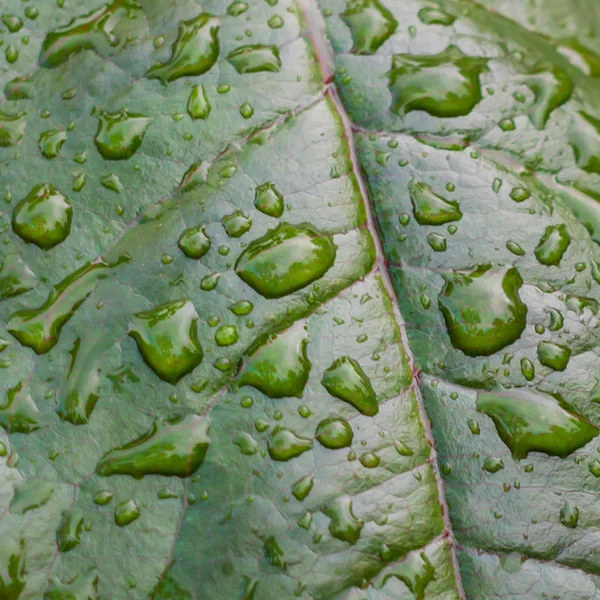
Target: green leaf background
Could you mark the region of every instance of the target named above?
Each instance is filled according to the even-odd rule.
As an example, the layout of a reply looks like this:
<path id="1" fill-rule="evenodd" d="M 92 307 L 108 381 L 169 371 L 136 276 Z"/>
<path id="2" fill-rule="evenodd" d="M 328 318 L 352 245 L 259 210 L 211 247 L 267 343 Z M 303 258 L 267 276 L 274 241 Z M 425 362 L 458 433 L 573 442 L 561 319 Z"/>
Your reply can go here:
<path id="1" fill-rule="evenodd" d="M 258 0 L 233 2 L 178 0 L 3 0 L 0 40 L 0 298 L 0 505 L 0 599 L 327 600 L 552 598 L 598 600 L 600 399 L 598 340 L 600 244 L 600 18 L 595 1 L 445 0 Z"/>

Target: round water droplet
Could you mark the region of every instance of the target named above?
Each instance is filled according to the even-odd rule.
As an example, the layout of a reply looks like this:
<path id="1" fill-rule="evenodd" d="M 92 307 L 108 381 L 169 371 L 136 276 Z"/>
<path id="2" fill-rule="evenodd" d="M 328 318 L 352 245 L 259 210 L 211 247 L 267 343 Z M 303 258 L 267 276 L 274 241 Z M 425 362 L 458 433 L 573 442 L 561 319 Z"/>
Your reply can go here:
<path id="1" fill-rule="evenodd" d="M 278 218 L 283 214 L 284 208 L 284 199 L 281 193 L 276 188 L 272 182 L 268 182 L 256 187 L 255 191 L 254 206 L 261 212 L 271 217 Z"/>
<path id="2" fill-rule="evenodd" d="M 218 346 L 229 346 L 236 343 L 238 340 L 238 331 L 236 325 L 224 325 L 219 328 L 215 334 L 214 339 Z"/>
<path id="3" fill-rule="evenodd" d="M 329 418 L 320 422 L 317 428 L 316 435 L 316 439 L 325 447 L 331 449 L 338 449 L 350 446 L 353 438 L 353 431 L 347 421 L 337 418 Z"/>
<path id="4" fill-rule="evenodd" d="M 187 229 L 183 231 L 179 238 L 178 243 L 179 248 L 187 257 L 195 259 L 200 259 L 207 253 L 212 243 L 206 233 L 203 225 L 199 225 Z"/>

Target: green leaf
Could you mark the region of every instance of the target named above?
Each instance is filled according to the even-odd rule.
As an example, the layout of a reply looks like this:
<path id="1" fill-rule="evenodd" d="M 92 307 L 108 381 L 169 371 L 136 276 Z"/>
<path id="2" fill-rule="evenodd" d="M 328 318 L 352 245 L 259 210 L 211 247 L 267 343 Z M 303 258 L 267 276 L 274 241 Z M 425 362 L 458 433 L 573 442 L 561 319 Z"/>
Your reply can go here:
<path id="1" fill-rule="evenodd" d="M 0 141 L 0 382 L 1 598 L 280 600 L 286 598 L 349 600 L 559 597 L 592 600 L 600 581 L 596 545 L 599 406 L 598 321 L 600 294 L 600 106 L 600 36 L 594 3 L 444 0 L 435 5 L 420 0 L 278 0 L 200 4 L 190 0 L 6 1 L 2 6 Z"/>

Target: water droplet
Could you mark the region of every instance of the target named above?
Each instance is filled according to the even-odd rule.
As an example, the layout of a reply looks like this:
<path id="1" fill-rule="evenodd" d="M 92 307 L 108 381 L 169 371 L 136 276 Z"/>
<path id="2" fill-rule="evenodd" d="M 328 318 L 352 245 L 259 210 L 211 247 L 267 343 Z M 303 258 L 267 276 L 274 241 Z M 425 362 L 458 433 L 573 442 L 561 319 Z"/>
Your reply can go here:
<path id="1" fill-rule="evenodd" d="M 222 224 L 228 236 L 235 238 L 239 238 L 251 229 L 252 223 L 251 218 L 247 216 L 240 210 L 238 210 L 222 218 Z"/>
<path id="2" fill-rule="evenodd" d="M 506 247 L 509 251 L 518 256 L 522 256 L 526 253 L 525 252 L 521 246 L 517 243 L 510 240 L 506 242 Z"/>
<path id="3" fill-rule="evenodd" d="M 238 331 L 236 325 L 224 325 L 219 328 L 215 334 L 214 339 L 218 346 L 229 346 L 236 343 L 238 340 Z"/>
<path id="4" fill-rule="evenodd" d="M 6 257 L 3 262 L 0 262 L 0 300 L 18 296 L 31 290 L 38 284 L 37 278 L 33 272 L 21 258 L 17 254 L 13 254 Z"/>
<path id="5" fill-rule="evenodd" d="M 491 473 L 495 473 L 503 469 L 504 469 L 504 464 L 502 458 L 498 457 L 489 457 L 484 460 L 483 469 Z"/>
<path id="6" fill-rule="evenodd" d="M 566 368 L 570 359 L 571 351 L 568 347 L 550 342 L 541 342 L 538 344 L 537 351 L 538 359 L 542 365 L 557 371 L 564 371 Z"/>
<path id="7" fill-rule="evenodd" d="M 203 224 L 184 230 L 178 240 L 178 245 L 181 251 L 188 257 L 194 259 L 200 259 L 207 253 L 212 243 L 206 234 Z"/>
<path id="8" fill-rule="evenodd" d="M 118 45 L 119 40 L 112 34 L 112 30 L 116 28 L 121 18 L 132 10 L 141 8 L 136 1 L 130 0 L 117 0 L 85 15 L 73 18 L 66 26 L 60 27 L 48 33 L 43 42 L 39 59 L 40 65 L 47 68 L 53 68 L 65 63 L 71 56 L 84 50 L 93 50 L 101 56 L 107 56 L 114 47 Z"/>
<path id="9" fill-rule="evenodd" d="M 278 15 L 274 15 L 268 19 L 268 26 L 272 29 L 279 29 L 283 27 L 284 25 L 284 21 L 282 17 Z"/>
<path id="10" fill-rule="evenodd" d="M 447 248 L 447 244 L 446 239 L 444 236 L 434 232 L 427 235 L 427 241 L 430 247 L 436 252 L 444 252 Z"/>
<path id="11" fill-rule="evenodd" d="M 402 581 L 414 596 L 415 600 L 425 600 L 425 591 L 430 582 L 435 579 L 435 568 L 425 553 L 421 551 L 414 551 L 409 553 L 405 559 L 397 566 L 390 570 L 386 570 L 376 586 L 378 588 L 382 588 L 391 577 L 395 577 Z"/>
<path id="12" fill-rule="evenodd" d="M 132 499 L 122 502 L 116 506 L 114 514 L 114 521 L 117 526 L 123 527 L 138 519 L 140 515 L 140 511 L 138 506 Z"/>
<path id="13" fill-rule="evenodd" d="M 357 54 L 363 54 L 367 55 L 374 54 L 393 34 L 397 30 L 398 23 L 389 10 L 377 0 L 349 0 L 346 5 L 346 9 L 340 16 L 350 30 L 353 42 L 352 53 Z"/>
<path id="14" fill-rule="evenodd" d="M 284 200 L 283 196 L 276 188 L 272 182 L 267 182 L 255 188 L 254 206 L 261 212 L 271 217 L 278 218 L 282 216 L 284 209 Z"/>
<path id="15" fill-rule="evenodd" d="M 103 491 L 98 492 L 94 498 L 94 502 L 98 505 L 102 506 L 107 504 L 112 500 L 113 494 L 110 492 L 105 490 Z"/>
<path id="16" fill-rule="evenodd" d="M 561 106 L 568 101 L 572 94 L 573 90 L 573 82 L 567 73 L 560 68 L 554 65 L 543 65 L 533 70 L 531 75 L 524 77 L 524 83 L 530 88 L 534 95 L 534 100 L 529 109 L 529 118 L 534 127 L 540 130 L 544 128 L 553 110 Z"/>
<path id="17" fill-rule="evenodd" d="M 351 427 L 347 421 L 339 418 L 329 418 L 320 422 L 317 428 L 316 437 L 320 444 L 329 449 L 338 449 L 350 446 L 353 438 L 353 432 Z"/>
<path id="18" fill-rule="evenodd" d="M 307 355 L 308 334 L 300 322 L 281 333 L 271 337 L 260 337 L 247 351 L 247 363 L 238 382 L 240 386 L 249 385 L 254 387 L 271 398 L 280 398 L 292 396 L 301 398 L 312 367 Z"/>
<path id="19" fill-rule="evenodd" d="M 523 375 L 527 381 L 532 381 L 535 376 L 535 368 L 532 362 L 528 358 L 523 357 L 520 362 L 521 371 Z"/>
<path id="20" fill-rule="evenodd" d="M 84 188 L 86 181 L 87 177 L 86 173 L 80 173 L 76 178 L 74 181 L 72 188 L 74 192 L 79 192 Z"/>
<path id="21" fill-rule="evenodd" d="M 566 410 L 562 403 L 551 396 L 542 393 L 522 390 L 509 393 L 479 393 L 477 399 L 477 409 L 487 415 L 493 420 L 499 436 L 511 451 L 515 459 L 523 459 L 531 452 L 541 452 L 553 456 L 566 457 L 598 435 L 598 430 L 580 417 Z"/>
<path id="22" fill-rule="evenodd" d="M 250 314 L 254 308 L 253 304 L 249 301 L 245 300 L 241 300 L 230 306 L 229 309 L 234 314 L 237 316 L 244 316 Z"/>
<path id="23" fill-rule="evenodd" d="M 310 529 L 312 522 L 312 514 L 308 511 L 298 522 L 298 526 L 306 530 L 310 530 Z"/>
<path id="24" fill-rule="evenodd" d="M 421 21 L 425 24 L 437 24 L 445 26 L 452 25 L 456 19 L 454 16 L 436 7 L 424 7 L 419 11 L 418 16 Z"/>
<path id="25" fill-rule="evenodd" d="M 248 433 L 244 432 L 239 435 L 234 441 L 244 455 L 254 455 L 258 450 L 258 442 Z"/>
<path id="26" fill-rule="evenodd" d="M 217 272 L 216 273 L 212 273 L 203 277 L 200 284 L 200 288 L 205 291 L 211 291 L 216 289 L 221 274 Z"/>
<path id="27" fill-rule="evenodd" d="M 273 431 L 268 442 L 268 451 L 271 458 L 277 461 L 287 461 L 298 456 L 312 448 L 313 444 L 312 440 L 299 437 L 293 431 L 278 426 Z"/>
<path id="28" fill-rule="evenodd" d="M 567 500 L 561 510 L 559 516 L 561 524 L 569 528 L 573 528 L 577 527 L 579 516 L 579 511 L 576 505 L 571 501 Z"/>
<path id="29" fill-rule="evenodd" d="M 78 576 L 66 583 L 63 583 L 56 579 L 51 581 L 44 595 L 44 600 L 90 600 L 98 598 L 98 591 L 99 575 L 97 569 L 93 567 L 83 574 Z"/>
<path id="30" fill-rule="evenodd" d="M 480 427 L 478 422 L 474 420 L 470 419 L 467 423 L 470 430 L 473 435 L 480 435 Z"/>
<path id="31" fill-rule="evenodd" d="M 8 114 L 0 111 L 0 147 L 11 147 L 18 143 L 23 137 L 26 127 L 26 113 Z"/>
<path id="32" fill-rule="evenodd" d="M 59 283 L 49 295 L 45 303 L 37 309 L 27 309 L 19 311 L 13 314 L 8 324 L 8 331 L 23 345 L 31 348 L 38 354 L 44 354 L 52 349 L 57 342 L 62 328 L 67 321 L 72 317 L 76 310 L 93 291 L 100 280 L 108 277 L 112 269 L 128 259 L 124 257 L 109 265 L 102 260 L 85 265 Z"/>
<path id="33" fill-rule="evenodd" d="M 313 476 L 307 475 L 295 483 L 292 488 L 292 493 L 298 501 L 303 501 L 309 494 L 313 488 L 314 482 Z"/>
<path id="34" fill-rule="evenodd" d="M 200 119 L 205 120 L 209 117 L 211 110 L 211 106 L 209 102 L 204 89 L 202 85 L 198 84 L 193 87 L 188 100 L 187 107 L 187 111 L 192 119 Z"/>
<path id="35" fill-rule="evenodd" d="M 337 501 L 323 510 L 323 513 L 330 518 L 329 530 L 332 536 L 339 540 L 344 541 L 352 545 L 356 544 L 360 536 L 364 523 L 361 519 L 357 519 L 353 513 L 352 501 L 348 496 L 337 499 Z"/>
<path id="36" fill-rule="evenodd" d="M 146 131 L 152 120 L 140 114 L 130 113 L 125 109 L 111 114 L 100 111 L 98 127 L 94 142 L 102 157 L 108 160 L 126 160 L 132 157 L 142 144 Z"/>
<path id="37" fill-rule="evenodd" d="M 174 384 L 200 364 L 203 357 L 203 351 L 197 337 L 197 323 L 198 317 L 194 305 L 189 301 L 182 300 L 162 304 L 148 311 L 137 313 L 129 329 L 129 335 L 135 339 L 139 350 L 146 364 L 163 380 Z"/>
<path id="38" fill-rule="evenodd" d="M 18 203 L 13 213 L 12 222 L 13 231 L 28 243 L 33 243 L 42 249 L 48 250 L 65 240 L 70 232 L 72 217 L 72 207 L 67 198 L 50 184 L 37 184 L 22 201 Z"/>
<path id="39" fill-rule="evenodd" d="M 19 52 L 16 47 L 12 44 L 9 44 L 6 49 L 5 51 L 5 55 L 6 59 L 9 64 L 14 64 L 19 58 Z"/>
<path id="40" fill-rule="evenodd" d="M 568 232 L 565 224 L 561 224 L 547 227 L 543 235 L 535 249 L 535 255 L 539 263 L 548 266 L 558 266 L 563 256 L 571 242 L 571 238 Z"/>
<path id="41" fill-rule="evenodd" d="M 363 454 L 359 457 L 360 463 L 366 468 L 376 468 L 380 463 L 380 457 L 373 453 L 368 452 Z"/>
<path id="42" fill-rule="evenodd" d="M 40 134 L 39 143 L 39 147 L 42 154 L 46 159 L 52 159 L 58 156 L 60 152 L 60 150 L 67 138 L 67 134 L 66 131 L 56 130 L 48 130 Z"/>
<path id="43" fill-rule="evenodd" d="M 281 62 L 277 47 L 257 44 L 255 45 L 245 45 L 234 50 L 228 54 L 227 59 L 239 74 L 255 73 L 260 72 L 269 72 L 278 73 L 281 68 Z"/>
<path id="44" fill-rule="evenodd" d="M 226 94 L 231 90 L 231 86 L 227 84 L 221 84 L 217 86 L 217 92 L 220 94 Z"/>
<path id="45" fill-rule="evenodd" d="M 60 526 L 57 532 L 57 536 L 58 548 L 60 552 L 67 552 L 79 545 L 81 533 L 83 528 L 84 518 L 83 514 L 79 509 L 75 508 L 64 513 Z"/>
<path id="46" fill-rule="evenodd" d="M 420 183 L 412 183 L 409 187 L 412 205 L 415 218 L 420 225 L 442 225 L 451 222 L 460 220 L 462 216 L 458 202 L 454 201 L 449 201 L 434 193 L 432 189 L 428 184 Z"/>
<path id="47" fill-rule="evenodd" d="M 173 420 L 156 421 L 150 430 L 137 439 L 123 446 L 113 449 L 106 453 L 96 466 L 96 471 L 100 476 L 122 475 L 127 474 L 137 479 L 150 475 L 176 476 L 182 478 L 190 476 L 203 464 L 210 441 L 209 435 L 210 419 L 196 415 L 187 415 L 186 417 Z"/>
<path id="48" fill-rule="evenodd" d="M 524 188 L 517 187 L 512 189 L 509 195 L 512 200 L 518 203 L 522 202 L 528 199 L 532 195 L 529 191 Z"/>
<path id="49" fill-rule="evenodd" d="M 402 54 L 393 56 L 391 70 L 389 74 L 389 86 L 393 99 L 390 110 L 400 116 L 414 110 L 423 110 L 436 117 L 447 118 L 467 115 L 482 99 L 479 77 L 481 73 L 487 70 L 487 58 L 465 56 L 456 46 L 449 46 L 441 53 L 434 55 L 414 55 Z"/>
<path id="50" fill-rule="evenodd" d="M 10 33 L 16 33 L 22 28 L 23 24 L 22 20 L 18 17 L 14 15 L 10 15 L 4 14 L 6 15 L 2 15 L 2 21 L 6 26 Z"/>
<path id="51" fill-rule="evenodd" d="M 594 459 L 589 465 L 589 469 L 590 473 L 594 475 L 596 477 L 600 477 L 600 461 L 596 459 Z"/>
<path id="52" fill-rule="evenodd" d="M 16 491 L 9 505 L 9 511 L 14 514 L 21 515 L 41 507 L 48 503 L 53 496 L 56 486 L 53 482 L 31 479 L 33 480 L 26 480 Z"/>
<path id="53" fill-rule="evenodd" d="M 439 296 L 439 304 L 453 346 L 459 349 L 469 356 L 486 356 L 494 353 L 519 339 L 526 325 L 527 308 L 518 295 L 523 282 L 516 268 L 510 266 L 494 267 L 487 265 L 481 265 L 469 274 L 454 271 L 452 275 L 444 275 L 445 284 Z"/>
<path id="54" fill-rule="evenodd" d="M 598 138 L 600 135 L 600 120 L 580 110 L 574 118 L 569 131 L 569 142 L 573 149 L 577 164 L 580 168 L 589 173 L 600 173 L 600 155 L 598 152 Z"/>
<path id="55" fill-rule="evenodd" d="M 171 58 L 163 63 L 155 65 L 147 71 L 146 76 L 150 79 L 159 79 L 163 85 L 183 77 L 189 77 L 202 75 L 211 69 L 217 61 L 220 49 L 219 45 L 218 32 L 220 28 L 220 22 L 218 18 L 206 13 L 202 13 L 188 21 L 180 21 L 178 35 L 171 48 Z"/>
<path id="56" fill-rule="evenodd" d="M 118 176 L 114 174 L 110 174 L 103 176 L 100 180 L 101 185 L 105 188 L 118 194 L 120 194 L 124 189 L 124 187 L 120 180 Z"/>
<path id="57" fill-rule="evenodd" d="M 264 542 L 263 549 L 265 558 L 269 564 L 284 570 L 287 569 L 287 562 L 285 559 L 285 555 L 281 547 L 274 537 L 270 535 Z"/>
<path id="58" fill-rule="evenodd" d="M 13 432 L 26 434 L 35 431 L 41 427 L 40 414 L 38 409 L 30 395 L 23 391 L 23 385 L 21 381 L 17 385 L 9 389 L 6 394 L 6 402 L 0 408 L 0 425 L 9 433 Z"/>
<path id="59" fill-rule="evenodd" d="M 283 223 L 274 229 L 270 230 L 263 236 L 251 242 L 237 260 L 235 270 L 239 277 L 265 298 L 278 298 L 303 288 L 324 275 L 334 263 L 337 248 L 329 236 L 320 233 L 308 225 L 294 225 Z"/>
<path id="60" fill-rule="evenodd" d="M 378 405 L 376 396 L 370 381 L 359 364 L 348 355 L 335 360 L 331 366 L 325 371 L 321 382 L 327 391 L 333 396 L 349 403 L 364 415 L 373 416 L 378 413 Z"/>
<path id="61" fill-rule="evenodd" d="M 33 86 L 30 79 L 30 76 L 25 76 L 21 77 L 18 77 L 6 83 L 4 91 L 7 100 L 12 101 L 27 99 L 31 99 L 33 95 Z M 0 117 L 0 123 L 2 120 Z"/>

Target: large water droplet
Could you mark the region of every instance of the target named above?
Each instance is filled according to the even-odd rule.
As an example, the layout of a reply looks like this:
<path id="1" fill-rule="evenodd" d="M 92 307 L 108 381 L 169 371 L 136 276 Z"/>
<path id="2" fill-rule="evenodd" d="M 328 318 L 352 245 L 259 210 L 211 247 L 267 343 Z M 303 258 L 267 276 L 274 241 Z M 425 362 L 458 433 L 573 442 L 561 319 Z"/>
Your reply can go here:
<path id="1" fill-rule="evenodd" d="M 72 206 L 67 198 L 50 184 L 39 184 L 34 187 L 25 198 L 18 203 L 13 213 L 12 226 L 15 233 L 28 243 L 33 243 L 44 250 L 48 250 L 65 240 L 70 232 L 72 217 Z"/>
<path id="2" fill-rule="evenodd" d="M 307 224 L 295 226 L 287 223 L 283 223 L 274 229 L 270 230 L 262 237 L 251 242 L 237 260 L 235 270 L 239 277 L 265 298 L 278 298 L 305 287 L 325 274 L 334 263 L 337 248 L 330 237 L 317 231 Z"/>
<path id="3" fill-rule="evenodd" d="M 288 429 L 281 427 L 276 427 L 273 431 L 268 442 L 268 451 L 271 458 L 277 461 L 287 461 L 298 456 L 312 448 L 313 444 L 312 440 L 299 437 L 295 433 Z"/>
<path id="4" fill-rule="evenodd" d="M 351 404 L 364 415 L 373 416 L 378 413 L 378 405 L 375 393 L 370 381 L 359 364 L 352 357 L 345 356 L 335 360 L 332 364 L 324 373 L 321 383 L 331 395 Z"/>
<path id="5" fill-rule="evenodd" d="M 353 42 L 352 53 L 368 55 L 373 54 L 393 35 L 397 28 L 398 24 L 392 13 L 381 3 L 377 0 L 348 0 L 345 11 L 340 16 L 350 30 Z"/>
<path id="6" fill-rule="evenodd" d="M 496 267 L 481 265 L 470 273 L 454 272 L 450 275 L 444 275 L 445 284 L 439 296 L 439 305 L 453 346 L 469 356 L 486 356 L 494 353 L 519 339 L 526 325 L 527 306 L 520 300 L 519 291 L 523 283 L 520 273 L 512 266 Z"/>
<path id="7" fill-rule="evenodd" d="M 571 242 L 571 237 L 568 232 L 567 228 L 565 224 L 561 224 L 547 227 L 543 235 L 535 249 L 535 255 L 539 263 L 548 266 L 558 266 L 563 256 Z"/>
<path id="8" fill-rule="evenodd" d="M 560 401 L 546 394 L 530 391 L 520 390 L 513 392 L 495 393 L 479 392 L 477 399 L 477 409 L 486 414 L 493 420 L 499 436 L 508 447 L 516 459 L 525 458 L 529 452 L 538 451 L 554 456 L 566 457 L 598 435 L 597 428 L 566 409 Z"/>
<path id="9" fill-rule="evenodd" d="M 219 45 L 218 32 L 220 28 L 220 22 L 218 18 L 206 13 L 202 13 L 193 19 L 180 22 L 178 36 L 171 48 L 171 58 L 163 63 L 155 65 L 147 71 L 146 76 L 151 79 L 159 79 L 163 85 L 167 83 L 183 77 L 199 76 L 210 70 L 217 61 L 220 49 Z"/>
<path id="10" fill-rule="evenodd" d="M 53 496 L 56 486 L 54 482 L 32 479 L 24 482 L 17 490 L 9 505 L 9 511 L 14 514 L 21 515 L 41 507 L 48 503 Z"/>
<path id="11" fill-rule="evenodd" d="M 125 108 L 119 112 L 110 114 L 100 111 L 98 126 L 94 142 L 102 157 L 108 160 L 125 160 L 132 157 L 142 144 L 146 131 L 152 120 L 140 114 L 129 113 Z"/>
<path id="12" fill-rule="evenodd" d="M 229 53 L 227 59 L 240 74 L 263 72 L 279 72 L 281 68 L 281 62 L 277 47 L 257 44 L 255 45 L 246 45 L 238 48 Z"/>
<path id="13" fill-rule="evenodd" d="M 39 411 L 29 393 L 23 392 L 23 385 L 21 381 L 17 385 L 7 391 L 6 398 L 6 402 L 0 406 L 0 424 L 8 433 L 30 433 L 40 428 L 41 424 Z"/>
<path id="14" fill-rule="evenodd" d="M 92 293 L 99 281 L 109 276 L 112 269 L 128 259 L 124 257 L 112 264 L 108 264 L 101 259 L 97 262 L 85 265 L 59 283 L 50 294 L 46 302 L 40 308 L 20 310 L 13 314 L 8 323 L 8 331 L 23 345 L 31 348 L 38 354 L 43 354 L 51 350 L 58 341 L 61 329 L 87 297 Z"/>
<path id="15" fill-rule="evenodd" d="M 63 517 L 57 533 L 58 548 L 60 552 L 67 552 L 79 545 L 84 522 L 84 517 L 82 512 L 77 507 L 63 513 Z"/>
<path id="16" fill-rule="evenodd" d="M 529 117 L 532 124 L 538 129 L 543 129 L 550 116 L 551 112 L 568 101 L 572 94 L 573 90 L 573 82 L 567 73 L 555 65 L 549 66 L 541 66 L 533 71 L 531 75 L 527 76 L 525 80 L 526 85 L 531 89 L 534 95 L 534 101 L 531 106 L 529 112 Z"/>
<path id="17" fill-rule="evenodd" d="M 20 141 L 24 134 L 26 126 L 26 113 L 8 114 L 0 111 L 0 147 L 11 147 Z"/>
<path id="18" fill-rule="evenodd" d="M 203 357 L 203 351 L 197 337 L 197 324 L 198 316 L 193 304 L 189 301 L 181 300 L 160 305 L 148 311 L 135 314 L 136 319 L 130 324 L 129 335 L 136 340 L 139 350 L 147 365 L 162 379 L 170 383 L 174 384 L 200 364 Z"/>
<path id="19" fill-rule="evenodd" d="M 412 55 L 408 54 L 394 55 L 392 59 L 392 66 L 389 76 L 389 87 L 394 99 L 390 110 L 401 116 L 413 110 L 423 110 L 434 116 L 445 118 L 467 115 L 482 98 L 479 77 L 481 73 L 487 70 L 487 58 L 465 56 L 456 46 L 450 46 L 437 55 Z"/>
<path id="20" fill-rule="evenodd" d="M 339 499 L 333 504 L 324 509 L 323 513 L 331 519 L 329 526 L 329 530 L 332 536 L 342 541 L 347 542 L 352 545 L 356 544 L 360 536 L 364 524 L 362 520 L 356 518 L 352 509 L 352 500 L 347 496 Z"/>
<path id="21" fill-rule="evenodd" d="M 323 446 L 329 449 L 340 449 L 351 445 L 353 437 L 353 432 L 351 427 L 347 421 L 339 418 L 329 418 L 320 422 L 317 428 L 315 437 Z"/>
<path id="22" fill-rule="evenodd" d="M 568 347 L 550 342 L 541 342 L 538 344 L 537 351 L 538 359 L 542 365 L 557 371 L 564 371 L 566 368 L 570 359 L 571 351 Z"/>
<path id="23" fill-rule="evenodd" d="M 123 16 L 140 7 L 135 0 L 115 0 L 115 1 L 86 15 L 74 18 L 71 22 L 48 33 L 43 42 L 39 59 L 40 65 L 47 68 L 54 68 L 66 62 L 72 55 L 85 50 L 92 50 L 102 56 L 107 56 L 114 47 L 118 45 L 119 41 L 112 33 Z"/>
<path id="24" fill-rule="evenodd" d="M 248 359 L 239 380 L 239 386 L 249 385 L 254 387 L 271 398 L 280 398 L 292 396 L 301 397 L 309 377 L 311 365 L 307 355 L 308 334 L 301 323 L 297 323 L 287 330 L 275 336 L 259 338 L 246 352 Z"/>
<path id="25" fill-rule="evenodd" d="M 18 16 L 6 14 L 2 16 L 2 21 L 7 28 L 10 33 L 16 33 L 22 28 L 23 24 L 22 20 Z"/>
<path id="26" fill-rule="evenodd" d="M 432 189 L 428 184 L 422 183 L 411 183 L 409 188 L 412 205 L 415 218 L 420 225 L 442 225 L 451 222 L 460 220 L 462 216 L 458 202 L 454 201 L 449 201 L 434 193 Z"/>
<path id="27" fill-rule="evenodd" d="M 39 143 L 39 147 L 42 154 L 46 159 L 52 159 L 58 156 L 60 152 L 60 150 L 67 138 L 67 132 L 60 130 L 48 130 L 40 134 Z"/>
<path id="28" fill-rule="evenodd" d="M 17 254 L 13 254 L 6 257 L 4 261 L 0 261 L 0 300 L 18 296 L 34 288 L 38 283 L 37 277 L 24 261 Z"/>
<path id="29" fill-rule="evenodd" d="M 199 119 L 206 120 L 209 116 L 212 109 L 202 85 L 198 84 L 193 87 L 188 100 L 187 107 L 187 111 L 192 119 Z"/>
<path id="30" fill-rule="evenodd" d="M 140 515 L 140 511 L 138 506 L 132 499 L 121 502 L 115 509 L 114 516 L 115 524 L 120 527 L 123 527 L 138 519 Z"/>
<path id="31" fill-rule="evenodd" d="M 257 186 L 255 191 L 254 206 L 261 212 L 271 217 L 278 218 L 283 214 L 284 208 L 284 200 L 282 195 L 271 181 L 264 184 Z"/>
<path id="32" fill-rule="evenodd" d="M 211 242 L 204 229 L 203 224 L 186 229 L 179 238 L 178 243 L 179 248 L 187 257 L 195 259 L 200 259 L 207 253 L 211 246 Z"/>
<path id="33" fill-rule="evenodd" d="M 210 441 L 209 435 L 210 419 L 196 415 L 189 415 L 181 419 L 155 422 L 150 430 L 134 441 L 109 451 L 97 464 L 96 472 L 103 476 L 128 474 L 137 479 L 151 474 L 184 478 L 194 473 L 203 463 Z"/>

